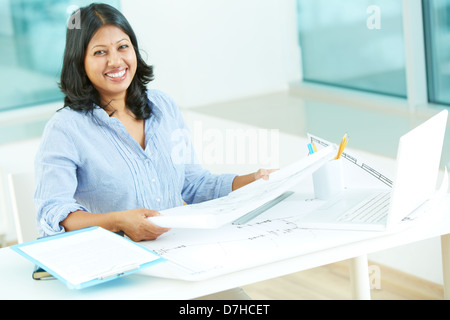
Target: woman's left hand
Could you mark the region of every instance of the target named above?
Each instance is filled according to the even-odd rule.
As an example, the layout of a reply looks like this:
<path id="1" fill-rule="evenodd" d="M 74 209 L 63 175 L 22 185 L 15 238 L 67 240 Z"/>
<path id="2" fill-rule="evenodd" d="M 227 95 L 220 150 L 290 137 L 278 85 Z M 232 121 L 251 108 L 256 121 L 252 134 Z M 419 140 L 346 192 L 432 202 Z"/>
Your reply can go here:
<path id="1" fill-rule="evenodd" d="M 269 178 L 270 173 L 271 173 L 278 170 L 279 169 L 259 169 L 258 171 L 250 174 L 241 176 L 237 176 L 234 180 L 232 185 L 232 189 L 233 191 L 242 187 L 254 181 L 259 179 L 268 180 Z"/>
<path id="2" fill-rule="evenodd" d="M 273 172 L 277 171 L 279 169 L 259 169 L 258 171 L 254 173 L 254 179 L 256 180 L 260 179 L 267 180 L 269 179 L 269 175 Z"/>

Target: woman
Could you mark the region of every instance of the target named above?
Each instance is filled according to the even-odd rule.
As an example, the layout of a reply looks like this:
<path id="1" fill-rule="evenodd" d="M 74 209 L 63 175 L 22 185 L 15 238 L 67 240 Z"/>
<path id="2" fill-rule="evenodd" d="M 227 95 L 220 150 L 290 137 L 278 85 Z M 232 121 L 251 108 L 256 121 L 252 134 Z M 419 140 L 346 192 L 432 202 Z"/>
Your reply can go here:
<path id="1" fill-rule="evenodd" d="M 153 70 L 142 59 L 134 32 L 124 16 L 113 7 L 102 4 L 93 4 L 80 9 L 81 28 L 68 29 L 60 87 L 65 95 L 65 107 L 58 111 L 46 126 L 35 164 L 37 185 L 35 195 L 38 228 L 41 236 L 50 235 L 91 226 L 99 226 L 114 232 L 122 232 L 135 241 L 153 240 L 169 230 L 150 223 L 146 218 L 155 215 L 161 210 L 182 205 L 184 201 L 189 204 L 224 196 L 229 192 L 260 178 L 268 179 L 269 169 L 243 176 L 229 174 L 213 175 L 196 163 L 193 149 L 188 137 L 183 140 L 183 153 L 179 154 L 179 140 L 173 139 L 174 133 L 188 130 L 174 101 L 162 92 L 146 89 L 146 85 L 153 79 Z"/>

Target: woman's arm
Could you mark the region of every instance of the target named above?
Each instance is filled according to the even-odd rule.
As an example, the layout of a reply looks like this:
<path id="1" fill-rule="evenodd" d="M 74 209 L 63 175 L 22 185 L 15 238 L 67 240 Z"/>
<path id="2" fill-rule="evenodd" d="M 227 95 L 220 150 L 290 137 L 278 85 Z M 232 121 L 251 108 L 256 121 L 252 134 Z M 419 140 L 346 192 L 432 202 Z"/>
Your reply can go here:
<path id="1" fill-rule="evenodd" d="M 268 180 L 269 178 L 270 173 L 271 173 L 278 170 L 276 169 L 261 169 L 257 171 L 257 172 L 246 175 L 240 176 L 235 177 L 233 181 L 232 188 L 233 191 L 242 187 L 256 180 L 261 179 Z"/>
<path id="2" fill-rule="evenodd" d="M 150 223 L 147 219 L 148 217 L 160 215 L 159 212 L 147 209 L 134 209 L 130 210 L 97 214 L 91 213 L 84 211 L 76 211 L 69 214 L 60 224 L 66 231 L 70 231 L 84 228 L 92 226 L 98 226 L 113 232 L 118 232 L 123 231 L 128 237 L 134 241 L 154 240 L 164 233 L 170 230 L 169 229 L 160 227 Z"/>

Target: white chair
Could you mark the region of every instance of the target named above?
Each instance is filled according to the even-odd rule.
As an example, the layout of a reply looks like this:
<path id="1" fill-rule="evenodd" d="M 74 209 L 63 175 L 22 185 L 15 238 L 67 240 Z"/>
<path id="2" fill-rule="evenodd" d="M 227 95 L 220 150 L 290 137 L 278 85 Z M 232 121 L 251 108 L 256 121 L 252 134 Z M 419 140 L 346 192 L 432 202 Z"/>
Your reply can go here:
<path id="1" fill-rule="evenodd" d="M 36 225 L 36 216 L 35 207 L 33 199 L 34 190 L 35 186 L 34 181 L 34 174 L 30 172 L 24 173 L 13 173 L 8 175 L 8 181 L 11 200 L 18 241 L 20 243 L 36 240 L 38 237 L 38 233 Z"/>

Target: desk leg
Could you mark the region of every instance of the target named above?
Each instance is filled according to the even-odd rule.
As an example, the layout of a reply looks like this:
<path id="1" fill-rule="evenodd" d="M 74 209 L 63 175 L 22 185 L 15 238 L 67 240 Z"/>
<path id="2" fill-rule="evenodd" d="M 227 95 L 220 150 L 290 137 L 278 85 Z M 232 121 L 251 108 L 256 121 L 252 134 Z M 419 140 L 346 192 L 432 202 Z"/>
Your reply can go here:
<path id="1" fill-rule="evenodd" d="M 443 270 L 444 292 L 444 299 L 446 300 L 450 300 L 450 234 L 446 234 L 448 235 L 442 235 L 441 238 L 442 263 Z"/>
<path id="2" fill-rule="evenodd" d="M 352 293 L 352 298 L 358 300 L 371 300 L 370 291 L 370 285 L 368 265 L 368 259 L 366 254 L 362 256 L 356 257 L 349 260 L 350 266 L 350 278 Z"/>

